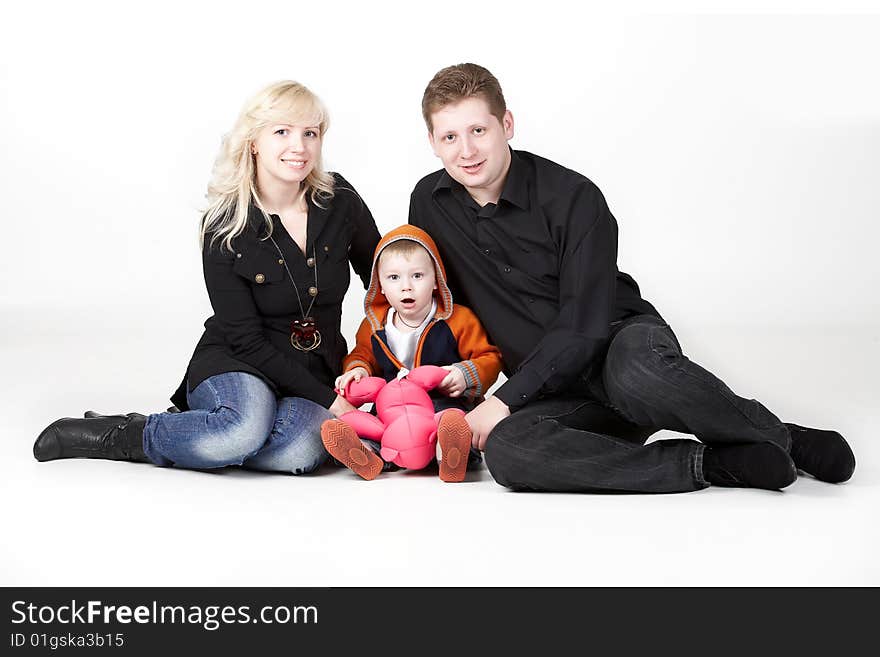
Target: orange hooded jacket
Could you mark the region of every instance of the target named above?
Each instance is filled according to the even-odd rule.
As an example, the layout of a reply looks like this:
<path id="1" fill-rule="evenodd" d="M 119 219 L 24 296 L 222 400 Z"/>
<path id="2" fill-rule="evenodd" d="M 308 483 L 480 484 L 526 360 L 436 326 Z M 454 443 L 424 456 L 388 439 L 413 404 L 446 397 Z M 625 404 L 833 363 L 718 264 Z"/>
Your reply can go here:
<path id="1" fill-rule="evenodd" d="M 364 300 L 365 318 L 357 331 L 355 347 L 343 362 L 343 371 L 363 366 L 372 376 L 379 376 L 387 380 L 393 380 L 403 365 L 395 356 L 387 344 L 384 327 L 390 304 L 381 291 L 377 266 L 379 255 L 386 246 L 398 240 L 411 240 L 417 242 L 427 250 L 434 262 L 437 288 L 434 295 L 437 305 L 435 315 L 424 330 L 417 345 L 413 363 L 414 368 L 422 365 L 455 366 L 463 373 L 466 385 L 463 396 L 473 401 L 479 401 L 494 382 L 502 368 L 502 360 L 499 350 L 489 342 L 484 329 L 474 313 L 464 306 L 453 304 L 451 293 L 446 282 L 445 269 L 434 241 L 425 231 L 410 225 L 403 225 L 387 233 L 378 244 L 374 253 L 370 285 Z"/>

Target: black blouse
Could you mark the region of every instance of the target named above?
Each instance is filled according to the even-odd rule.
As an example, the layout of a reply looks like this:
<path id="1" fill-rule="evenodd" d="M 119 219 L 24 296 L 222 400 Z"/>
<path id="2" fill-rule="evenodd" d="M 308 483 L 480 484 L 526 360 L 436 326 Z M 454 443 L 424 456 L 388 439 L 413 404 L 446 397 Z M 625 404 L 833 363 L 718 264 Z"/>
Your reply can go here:
<path id="1" fill-rule="evenodd" d="M 303 397 L 329 408 L 335 399 L 333 384 L 348 348 L 340 331 L 342 302 L 350 283 L 350 262 L 366 289 L 370 280 L 373 253 L 380 236 L 370 211 L 352 186 L 337 173 L 335 177 L 335 196 L 321 208 L 308 199 L 307 241 L 305 256 L 277 217 L 273 216 L 273 238 L 280 252 L 268 237 L 268 227 L 261 210 L 251 205 L 247 228 L 232 243 L 232 252 L 222 247 L 220 239 L 212 246 L 207 234 L 203 251 L 204 276 L 214 315 L 205 322 L 205 331 L 194 352 L 183 381 L 170 400 L 181 410 L 187 409 L 186 390 L 192 390 L 209 376 L 234 371 L 251 373 L 261 378 L 281 397 Z M 311 313 L 321 334 L 321 344 L 311 352 L 300 351 L 291 344 L 291 322 L 303 318 L 287 268 L 295 280 L 304 312 L 315 298 Z M 309 288 L 317 288 L 317 296 L 310 295 Z"/>

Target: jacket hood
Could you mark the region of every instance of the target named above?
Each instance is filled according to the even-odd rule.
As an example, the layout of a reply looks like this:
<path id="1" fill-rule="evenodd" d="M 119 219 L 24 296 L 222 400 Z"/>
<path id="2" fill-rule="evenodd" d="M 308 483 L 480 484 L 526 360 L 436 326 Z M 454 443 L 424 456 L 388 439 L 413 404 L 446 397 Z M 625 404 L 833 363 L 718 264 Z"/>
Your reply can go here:
<path id="1" fill-rule="evenodd" d="M 415 241 L 427 250 L 434 263 L 437 289 L 435 296 L 437 307 L 434 317 L 441 320 L 448 319 L 452 313 L 453 307 L 452 295 L 446 281 L 445 269 L 434 241 L 426 232 L 417 227 L 407 224 L 394 229 L 387 233 L 379 242 L 374 252 L 370 284 L 364 300 L 365 317 L 374 332 L 382 329 L 390 306 L 389 302 L 381 290 L 378 277 L 377 265 L 379 256 L 383 249 L 393 242 L 404 240 Z"/>

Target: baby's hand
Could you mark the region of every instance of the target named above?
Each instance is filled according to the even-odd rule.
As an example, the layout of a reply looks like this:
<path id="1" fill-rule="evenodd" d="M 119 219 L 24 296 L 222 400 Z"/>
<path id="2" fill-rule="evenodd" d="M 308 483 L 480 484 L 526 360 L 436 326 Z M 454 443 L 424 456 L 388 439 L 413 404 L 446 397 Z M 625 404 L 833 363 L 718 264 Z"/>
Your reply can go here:
<path id="1" fill-rule="evenodd" d="M 351 380 L 360 381 L 361 379 L 369 376 L 369 372 L 364 367 L 356 367 L 340 375 L 335 381 L 335 389 L 338 394 L 344 397 L 346 388 Z"/>
<path id="2" fill-rule="evenodd" d="M 458 397 L 462 395 L 466 388 L 466 384 L 464 376 L 459 368 L 452 366 L 443 366 L 442 368 L 450 372 L 441 382 L 437 388 L 440 392 L 449 397 Z"/>

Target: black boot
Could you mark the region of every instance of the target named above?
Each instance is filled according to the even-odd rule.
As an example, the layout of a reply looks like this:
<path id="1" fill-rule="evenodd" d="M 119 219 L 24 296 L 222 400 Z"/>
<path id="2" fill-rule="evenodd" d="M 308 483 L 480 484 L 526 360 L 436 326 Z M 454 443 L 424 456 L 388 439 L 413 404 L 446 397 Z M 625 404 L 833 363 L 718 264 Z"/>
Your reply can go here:
<path id="1" fill-rule="evenodd" d="M 62 418 L 49 425 L 39 436 L 34 444 L 33 451 L 35 458 L 39 461 L 47 461 L 62 458 L 95 458 L 149 462 L 143 450 L 143 433 L 146 422 L 146 416 L 136 413 L 123 415 L 91 417 L 83 419 L 71 418 Z"/>
<path id="2" fill-rule="evenodd" d="M 846 440 L 837 432 L 804 427 L 790 423 L 786 423 L 792 439 L 790 454 L 797 468 L 824 482 L 841 483 L 851 478 L 855 467 L 855 457 Z"/>

